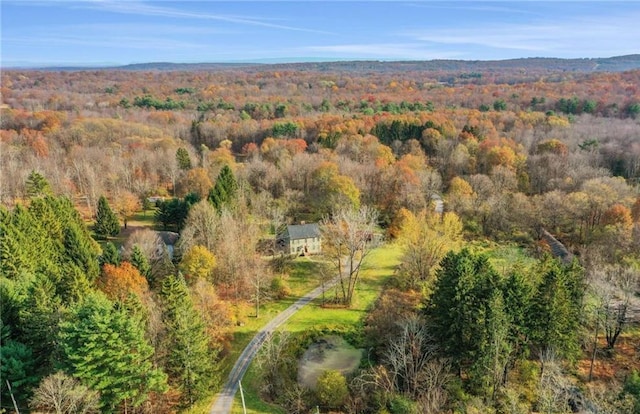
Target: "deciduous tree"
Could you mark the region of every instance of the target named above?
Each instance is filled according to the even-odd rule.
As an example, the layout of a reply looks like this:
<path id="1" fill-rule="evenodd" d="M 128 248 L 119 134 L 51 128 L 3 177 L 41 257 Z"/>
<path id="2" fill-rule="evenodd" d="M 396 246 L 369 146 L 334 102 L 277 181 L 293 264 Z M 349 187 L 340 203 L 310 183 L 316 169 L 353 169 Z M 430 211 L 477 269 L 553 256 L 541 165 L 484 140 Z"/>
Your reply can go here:
<path id="1" fill-rule="evenodd" d="M 322 405 L 332 409 L 337 409 L 343 405 L 349 395 L 349 391 L 345 377 L 339 371 L 333 370 L 328 370 L 319 376 L 316 388 L 316 393 Z"/>
<path id="2" fill-rule="evenodd" d="M 29 404 L 32 409 L 43 412 L 52 412 L 58 414 L 95 414 L 99 413 L 99 404 L 100 398 L 98 393 L 89 389 L 83 385 L 76 379 L 67 375 L 62 372 L 56 372 L 43 379 L 35 390 L 34 395 Z"/>
<path id="3" fill-rule="evenodd" d="M 332 263 L 339 278 L 337 287 L 341 303 L 348 306 L 352 303 L 354 293 L 360 274 L 363 262 L 373 247 L 375 239 L 374 231 L 376 226 L 377 212 L 369 207 L 363 207 L 358 210 L 347 208 L 340 209 L 336 211 L 322 222 L 321 229 L 323 240 L 323 252 Z"/>
<path id="4" fill-rule="evenodd" d="M 178 267 L 179 270 L 183 272 L 186 281 L 190 284 L 192 284 L 200 278 L 211 281 L 216 264 L 215 256 L 206 247 L 199 245 L 195 245 L 185 252 Z"/>
<path id="5" fill-rule="evenodd" d="M 137 268 L 133 266 L 130 262 L 124 261 L 118 267 L 110 264 L 105 264 L 102 269 L 102 273 L 98 285 L 103 292 L 112 300 L 122 302 L 126 300 L 129 294 L 135 294 L 141 299 L 147 294 L 149 289 L 147 281 L 140 273 Z"/>
<path id="6" fill-rule="evenodd" d="M 416 290 L 423 286 L 433 278 L 440 262 L 447 252 L 459 248 L 462 238 L 462 223 L 455 213 L 449 212 L 442 214 L 423 211 L 416 216 L 409 212 L 404 221 L 399 239 L 403 252 L 399 273 L 408 288 Z"/>

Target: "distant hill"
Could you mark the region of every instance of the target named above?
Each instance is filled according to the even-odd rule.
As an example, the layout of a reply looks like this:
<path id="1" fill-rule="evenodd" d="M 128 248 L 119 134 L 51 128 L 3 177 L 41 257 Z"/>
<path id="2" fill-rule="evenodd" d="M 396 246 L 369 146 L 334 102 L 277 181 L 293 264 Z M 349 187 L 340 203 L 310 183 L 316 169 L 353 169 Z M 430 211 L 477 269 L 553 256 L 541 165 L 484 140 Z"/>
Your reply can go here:
<path id="1" fill-rule="evenodd" d="M 269 69 L 288 69 L 322 71 L 363 71 L 386 72 L 419 71 L 473 72 L 510 71 L 550 71 L 593 72 L 616 72 L 636 69 L 640 69 L 640 54 L 606 58 L 563 59 L 555 58 L 529 58 L 483 61 L 447 60 L 409 61 L 395 61 L 391 62 L 375 61 L 321 62 L 298 63 L 288 64 L 276 64 L 268 65 Z"/>
<path id="2" fill-rule="evenodd" d="M 38 70 L 72 71 L 85 70 L 161 71 L 217 71 L 242 69 L 252 71 L 293 70 L 299 71 L 382 72 L 442 71 L 447 72 L 465 72 L 469 73 L 478 72 L 540 72 L 553 71 L 576 72 L 616 72 L 640 69 L 640 54 L 629 55 L 606 58 L 590 58 L 572 59 L 550 58 L 526 58 L 502 60 L 438 60 L 416 61 L 342 61 L 283 63 L 185 63 L 155 62 L 106 67 L 55 67 L 39 68 Z"/>
<path id="3" fill-rule="evenodd" d="M 149 63 L 144 63 L 132 64 L 108 68 L 109 69 L 113 69 L 137 71 L 149 71 L 153 70 L 164 71 L 193 71 L 208 70 L 206 71 L 216 70 L 233 69 L 260 66 L 260 64 L 254 63 L 182 63 L 160 62 L 153 62 Z"/>

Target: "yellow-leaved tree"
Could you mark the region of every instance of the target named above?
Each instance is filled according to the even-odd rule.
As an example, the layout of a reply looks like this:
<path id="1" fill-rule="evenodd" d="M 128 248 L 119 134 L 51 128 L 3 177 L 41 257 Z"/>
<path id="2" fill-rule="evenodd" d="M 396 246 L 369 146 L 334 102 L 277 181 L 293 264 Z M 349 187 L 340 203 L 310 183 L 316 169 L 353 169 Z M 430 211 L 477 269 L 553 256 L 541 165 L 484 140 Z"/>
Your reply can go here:
<path id="1" fill-rule="evenodd" d="M 442 215 L 436 212 L 423 211 L 416 215 L 408 211 L 405 211 L 399 239 L 403 252 L 402 262 L 399 271 L 400 278 L 406 288 L 416 290 L 425 287 L 430 283 L 441 260 L 449 251 L 460 249 L 462 241 L 462 222 L 454 212 L 447 212 Z"/>
<path id="2" fill-rule="evenodd" d="M 179 265 L 179 269 L 183 274 L 185 279 L 189 285 L 191 285 L 200 278 L 207 280 L 212 280 L 213 272 L 216 266 L 216 257 L 207 248 L 201 245 L 195 245 L 185 252 Z"/>

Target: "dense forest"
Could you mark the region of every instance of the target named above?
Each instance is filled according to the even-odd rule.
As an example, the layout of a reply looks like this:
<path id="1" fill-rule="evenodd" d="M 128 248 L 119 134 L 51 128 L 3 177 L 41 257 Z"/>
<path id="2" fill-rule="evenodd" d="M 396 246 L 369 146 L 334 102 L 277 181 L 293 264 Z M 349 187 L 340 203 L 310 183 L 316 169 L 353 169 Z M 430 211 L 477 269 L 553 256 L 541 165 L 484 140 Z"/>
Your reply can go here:
<path id="1" fill-rule="evenodd" d="M 0 147 L 0 286 L 2 353 L 2 409 L 41 412 L 178 412 L 206 399 L 221 386 L 224 358 L 232 352 L 234 331 L 262 302 L 287 297 L 286 274 L 293 259 L 274 255 L 273 238 L 286 223 L 321 222 L 326 267 L 344 257 L 353 265 L 344 294 L 331 305 L 349 307 L 356 291 L 359 268 L 374 238 L 401 248 L 400 262 L 372 307 L 346 337 L 370 354 L 353 376 L 329 372 L 314 392 L 299 388 L 290 358 L 275 357 L 263 362 L 264 398 L 291 413 L 304 413 L 321 404 L 324 411 L 359 413 L 415 413 L 640 412 L 639 310 L 640 274 L 640 70 L 617 72 L 557 69 L 551 61 L 547 69 L 526 70 L 404 67 L 381 63 L 351 66 L 310 64 L 303 69 L 285 65 L 182 70 L 3 70 Z M 515 247 L 522 257 L 497 267 L 479 245 Z M 282 337 L 267 348 L 296 355 L 303 340 Z M 180 239 L 170 249 L 162 237 L 177 233 Z M 433 207 L 439 199 L 445 203 L 443 213 Z"/>

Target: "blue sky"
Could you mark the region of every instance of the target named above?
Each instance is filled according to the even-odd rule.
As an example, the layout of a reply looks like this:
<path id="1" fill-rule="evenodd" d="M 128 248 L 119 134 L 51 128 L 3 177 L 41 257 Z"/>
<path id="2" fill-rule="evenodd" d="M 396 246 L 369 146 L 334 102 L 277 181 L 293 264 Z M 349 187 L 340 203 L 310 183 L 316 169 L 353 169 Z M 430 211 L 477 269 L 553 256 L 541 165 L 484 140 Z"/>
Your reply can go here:
<path id="1" fill-rule="evenodd" d="M 559 2 L 509 1 L 490 2 L 478 1 L 356 1 L 174 1 L 112 0 L 75 1 L 65 0 L 0 0 L 1 14 L 1 66 L 55 64 L 123 64 L 149 62 L 219 62 L 337 60 L 363 59 L 384 60 L 414 60 L 447 59 L 483 60 L 528 57 L 604 57 L 640 53 L 640 2 L 586 1 Z"/>

